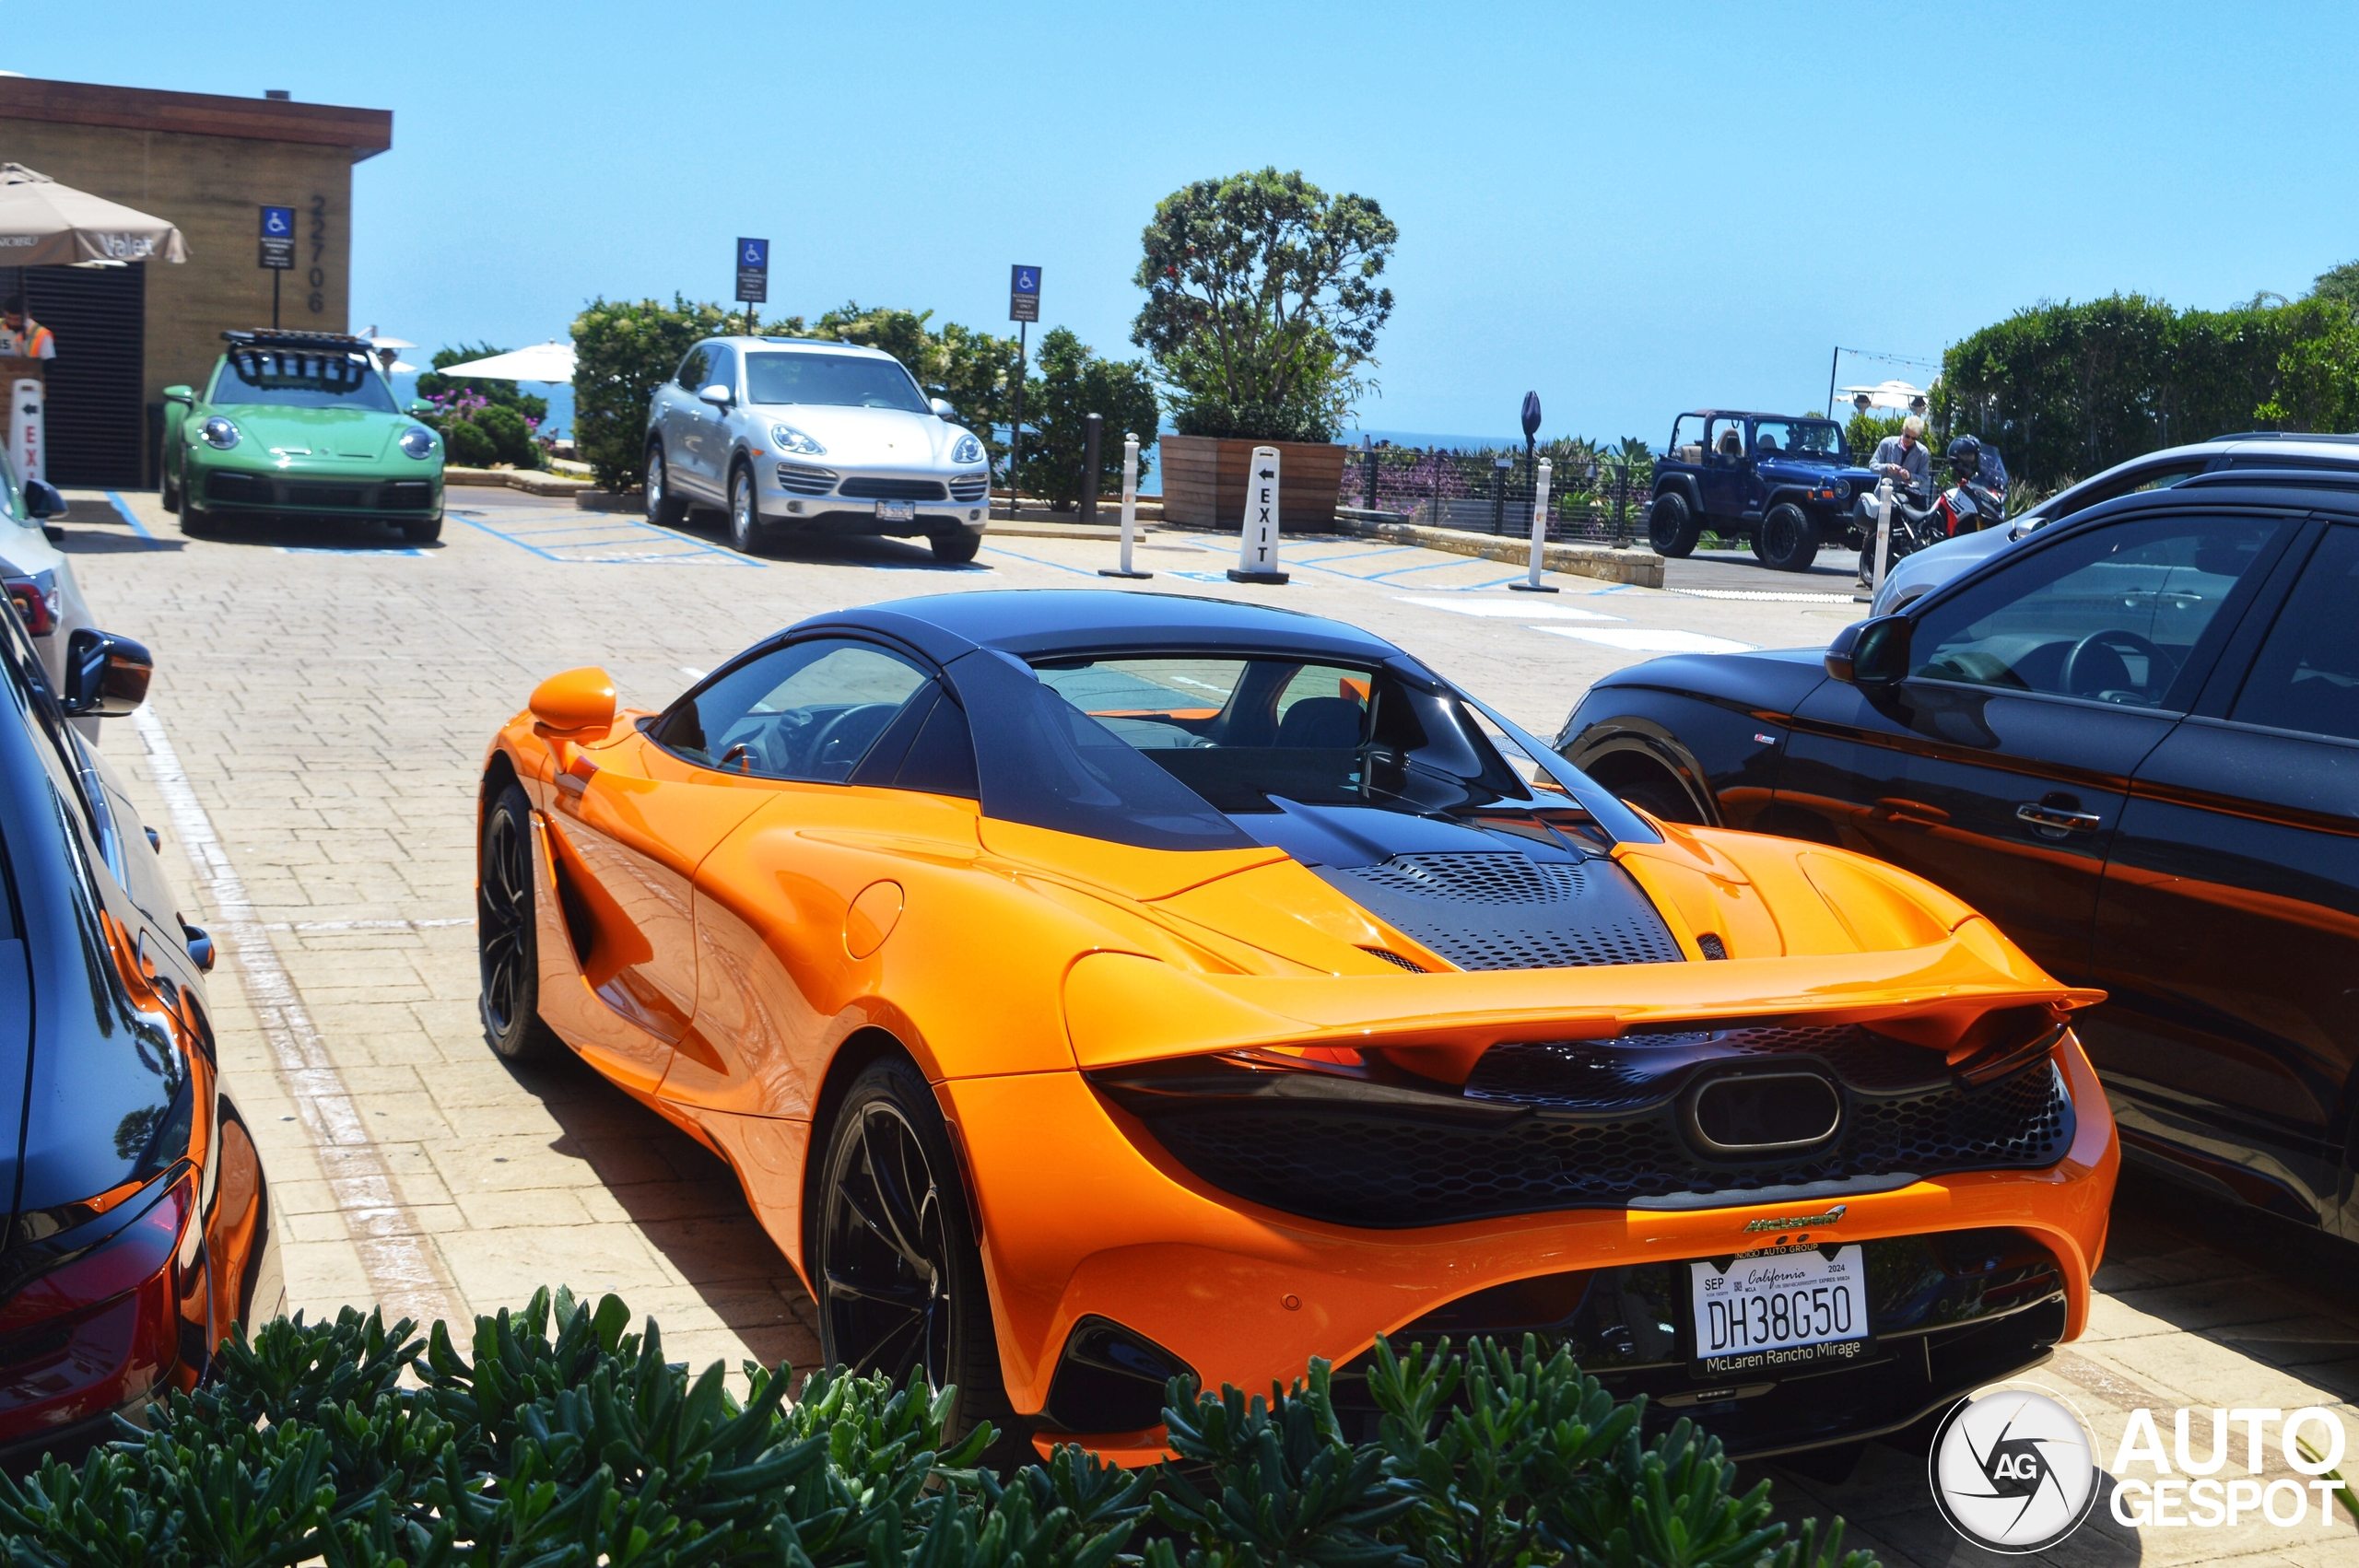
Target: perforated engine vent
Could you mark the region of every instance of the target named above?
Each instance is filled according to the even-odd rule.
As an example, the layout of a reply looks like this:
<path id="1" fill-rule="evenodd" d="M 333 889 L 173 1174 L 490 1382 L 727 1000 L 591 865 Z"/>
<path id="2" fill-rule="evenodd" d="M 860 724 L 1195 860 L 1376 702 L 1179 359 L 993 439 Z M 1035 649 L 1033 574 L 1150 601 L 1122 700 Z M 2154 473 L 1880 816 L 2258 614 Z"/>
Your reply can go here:
<path id="1" fill-rule="evenodd" d="M 1369 868 L 1323 868 L 1321 873 L 1352 898 L 1461 968 L 1477 970 L 1678 962 L 1684 955 L 1661 917 L 1625 872 L 1608 860 L 1542 861 L 1514 850 L 1403 854 Z"/>

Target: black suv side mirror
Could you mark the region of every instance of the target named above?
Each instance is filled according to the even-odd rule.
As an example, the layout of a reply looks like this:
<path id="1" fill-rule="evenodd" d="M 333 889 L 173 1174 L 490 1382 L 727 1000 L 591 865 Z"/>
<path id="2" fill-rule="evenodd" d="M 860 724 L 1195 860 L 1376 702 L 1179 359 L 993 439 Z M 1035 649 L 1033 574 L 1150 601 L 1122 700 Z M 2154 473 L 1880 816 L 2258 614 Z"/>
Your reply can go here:
<path id="1" fill-rule="evenodd" d="M 68 509 L 66 501 L 56 488 L 44 480 L 27 480 L 22 486 L 25 507 L 32 519 L 41 520 L 65 513 Z"/>
<path id="2" fill-rule="evenodd" d="M 131 639 L 86 627 L 74 630 L 68 641 L 63 708 L 69 716 L 127 717 L 145 701 L 153 673 L 153 660 L 147 648 Z"/>
<path id="3" fill-rule="evenodd" d="M 1850 625 L 1837 634 L 1825 654 L 1825 668 L 1831 678 L 1872 693 L 1887 689 L 1903 678 L 1907 669 L 1912 622 L 1907 614 L 1890 614 Z"/>

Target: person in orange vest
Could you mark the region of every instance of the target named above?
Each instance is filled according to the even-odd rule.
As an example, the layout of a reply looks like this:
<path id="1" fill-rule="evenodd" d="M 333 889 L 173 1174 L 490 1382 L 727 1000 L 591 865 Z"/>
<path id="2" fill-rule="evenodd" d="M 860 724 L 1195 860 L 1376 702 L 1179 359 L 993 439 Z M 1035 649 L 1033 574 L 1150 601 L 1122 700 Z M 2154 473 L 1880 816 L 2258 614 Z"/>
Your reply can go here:
<path id="1" fill-rule="evenodd" d="M 0 357 L 53 359 L 56 355 L 55 338 L 50 331 L 28 317 L 22 294 L 12 294 L 0 303 Z"/>

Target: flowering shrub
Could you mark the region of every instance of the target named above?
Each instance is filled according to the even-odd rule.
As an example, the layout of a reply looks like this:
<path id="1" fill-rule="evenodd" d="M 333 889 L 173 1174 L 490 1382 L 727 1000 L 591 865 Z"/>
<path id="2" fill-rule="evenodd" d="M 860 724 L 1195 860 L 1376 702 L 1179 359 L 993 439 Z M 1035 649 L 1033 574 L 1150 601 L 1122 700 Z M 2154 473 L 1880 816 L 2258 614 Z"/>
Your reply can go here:
<path id="1" fill-rule="evenodd" d="M 443 437 L 448 462 L 456 465 L 481 467 L 505 462 L 522 470 L 543 468 L 551 441 L 538 434 L 543 421 L 510 404 L 493 402 L 471 388 L 427 395 L 435 411 L 420 418 Z"/>

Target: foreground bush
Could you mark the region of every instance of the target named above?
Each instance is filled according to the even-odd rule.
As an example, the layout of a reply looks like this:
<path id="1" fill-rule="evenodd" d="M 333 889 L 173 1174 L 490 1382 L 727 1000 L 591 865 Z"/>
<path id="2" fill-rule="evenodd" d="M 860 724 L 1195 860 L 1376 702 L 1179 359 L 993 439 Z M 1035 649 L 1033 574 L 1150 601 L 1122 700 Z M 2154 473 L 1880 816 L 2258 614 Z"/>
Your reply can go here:
<path id="1" fill-rule="evenodd" d="M 280 1320 L 225 1348 L 217 1383 L 156 1411 L 154 1428 L 19 1480 L 0 1477 L 0 1534 L 12 1564 L 166 1568 L 200 1564 L 548 1568 L 758 1563 L 792 1568 L 1519 1568 L 1538 1564 L 1820 1568 L 1837 1558 L 1839 1521 L 1825 1544 L 1770 1522 L 1766 1481 L 1739 1497 L 1718 1444 L 1683 1422 L 1651 1442 L 1637 1436 L 1638 1405 L 1618 1405 L 1560 1352 L 1552 1361 L 1480 1342 L 1463 1355 L 1380 1352 L 1370 1386 L 1384 1414 L 1379 1442 L 1356 1447 L 1341 1438 L 1322 1362 L 1291 1392 L 1268 1400 L 1174 1382 L 1168 1416 L 1180 1464 L 1123 1473 L 1070 1446 L 1003 1480 L 974 1467 L 992 1433 L 944 1444 L 945 1397 L 838 1372 L 814 1374 L 789 1404 L 787 1370 L 747 1366 L 745 1397 L 733 1397 L 717 1363 L 697 1377 L 663 1360 L 657 1327 L 629 1335 L 625 1305 L 540 1292 L 523 1312 L 477 1319 L 470 1358 L 436 1324 L 428 1340 L 346 1308 L 333 1324 Z"/>

